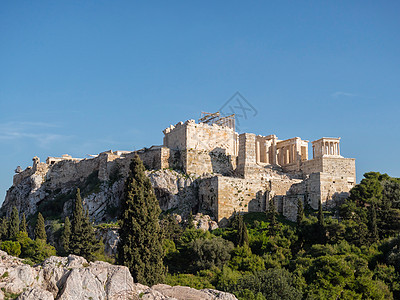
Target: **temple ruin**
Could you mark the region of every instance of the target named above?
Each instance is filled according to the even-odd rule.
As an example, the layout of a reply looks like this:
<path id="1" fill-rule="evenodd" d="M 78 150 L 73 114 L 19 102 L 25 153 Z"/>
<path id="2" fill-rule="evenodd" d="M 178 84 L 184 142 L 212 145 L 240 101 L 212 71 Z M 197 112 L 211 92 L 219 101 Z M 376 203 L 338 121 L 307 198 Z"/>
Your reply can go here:
<path id="1" fill-rule="evenodd" d="M 59 188 L 63 183 L 89 176 L 93 170 L 97 170 L 99 179 L 103 182 L 107 181 L 116 167 L 120 168 L 122 173 L 127 174 L 130 159 L 137 153 L 148 170 L 173 169 L 189 175 L 197 176 L 196 191 L 199 202 L 195 209 L 207 212 L 217 221 L 228 219 L 236 211 L 250 212 L 255 211 L 265 211 L 272 199 L 280 213 L 291 219 L 295 219 L 298 199 L 316 209 L 319 203 L 330 206 L 347 197 L 356 180 L 354 158 L 344 158 L 340 152 L 340 138 L 321 138 L 312 142 L 312 158 L 309 159 L 308 141 L 297 137 L 281 140 L 275 134 L 259 135 L 251 133 L 239 133 L 235 131 L 235 115 L 224 117 L 217 113 L 204 113 L 199 121 L 191 120 L 171 125 L 163 131 L 164 135 L 163 145 L 146 148 L 136 151 L 107 151 L 93 157 L 84 159 L 75 159 L 68 155 L 47 158 L 46 163 L 41 163 L 37 156 L 33 160 L 33 166 L 15 174 L 13 186 L 17 185 L 25 178 L 39 172 L 52 188 Z"/>

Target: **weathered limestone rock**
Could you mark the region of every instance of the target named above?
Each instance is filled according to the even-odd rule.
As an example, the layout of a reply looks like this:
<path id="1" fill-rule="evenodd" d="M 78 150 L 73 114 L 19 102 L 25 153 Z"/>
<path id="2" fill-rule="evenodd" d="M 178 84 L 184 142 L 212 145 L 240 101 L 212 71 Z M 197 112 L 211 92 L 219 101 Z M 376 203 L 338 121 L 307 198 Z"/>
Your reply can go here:
<path id="1" fill-rule="evenodd" d="M 193 217 L 193 221 L 195 228 L 200 229 L 205 231 L 217 229 L 218 227 L 218 223 L 215 221 L 211 220 L 210 216 L 208 215 L 203 215 L 202 213 L 198 213 Z"/>
<path id="2" fill-rule="evenodd" d="M 99 300 L 109 300 L 144 299 L 150 300 L 203 299 L 218 299 L 235 300 L 234 295 L 213 290 L 205 290 L 201 291 L 186 287 L 173 287 L 166 285 L 156 285 L 151 288 L 139 283 L 135 283 L 127 267 L 115 265 L 100 261 L 88 263 L 84 258 L 73 255 L 66 257 L 59 257 L 53 256 L 47 259 L 41 264 L 32 267 L 23 263 L 22 259 L 11 256 L 0 250 L 0 300 L 4 298 L 3 288 L 6 293 L 20 294 L 17 299 L 24 300 L 80 300 L 84 299 Z"/>
<path id="3" fill-rule="evenodd" d="M 17 300 L 54 300 L 54 298 L 53 294 L 45 290 L 38 288 L 30 288 L 18 296 Z"/>
<path id="4" fill-rule="evenodd" d="M 117 252 L 117 247 L 119 239 L 118 229 L 117 227 L 114 227 L 110 228 L 98 228 L 96 232 L 96 237 L 98 238 L 102 238 L 104 243 L 104 249 L 106 254 L 109 255 L 115 255 Z"/>
<path id="5" fill-rule="evenodd" d="M 189 287 L 181 286 L 171 286 L 164 284 L 159 284 L 152 287 L 152 289 L 157 291 L 166 296 L 171 297 L 166 299 L 187 300 L 185 299 L 198 300 L 212 300 L 216 299 L 231 300 L 236 300 L 237 298 L 232 294 L 210 289 L 197 290 Z"/>
<path id="6" fill-rule="evenodd" d="M 33 267 L 23 264 L 21 259 L 13 257 L 2 251 L 0 251 L 1 260 L 0 265 L 0 271 L 2 274 L 0 285 L 7 292 L 18 294 L 24 292 L 20 295 L 21 299 L 40 299 L 38 295 L 44 299 L 67 299 L 71 300 L 90 299 L 125 299 L 135 294 L 133 280 L 127 268 L 123 266 L 118 266 L 103 262 L 96 262 L 88 263 L 84 258 L 73 255 L 66 257 L 58 257 L 54 256 L 47 259 L 40 265 Z M 30 290 L 25 290 L 34 287 Z"/>

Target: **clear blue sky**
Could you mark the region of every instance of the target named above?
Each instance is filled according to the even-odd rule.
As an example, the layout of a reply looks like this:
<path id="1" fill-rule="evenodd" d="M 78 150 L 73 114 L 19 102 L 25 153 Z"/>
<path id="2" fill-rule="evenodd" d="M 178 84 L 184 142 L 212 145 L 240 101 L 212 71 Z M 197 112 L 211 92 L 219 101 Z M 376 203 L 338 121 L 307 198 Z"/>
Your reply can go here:
<path id="1" fill-rule="evenodd" d="M 162 143 L 162 130 L 171 124 L 188 119 L 197 119 L 201 111 L 216 111 L 238 90 L 256 109 L 259 114 L 242 121 L 241 131 L 266 135 L 274 133 L 282 139 L 298 136 L 311 141 L 324 136 L 341 138 L 341 148 L 343 156 L 356 158 L 358 182 L 365 172 L 373 170 L 400 177 L 399 148 L 400 138 L 400 2 L 395 1 L 165 1 L 2 1 L 0 11 L 0 153 L 2 160 L 0 171 L 0 202 L 11 185 L 15 166 L 27 167 L 35 154 L 45 161 L 47 156 L 57 156 L 68 153 L 78 158 L 108 150 L 131 150 Z"/>

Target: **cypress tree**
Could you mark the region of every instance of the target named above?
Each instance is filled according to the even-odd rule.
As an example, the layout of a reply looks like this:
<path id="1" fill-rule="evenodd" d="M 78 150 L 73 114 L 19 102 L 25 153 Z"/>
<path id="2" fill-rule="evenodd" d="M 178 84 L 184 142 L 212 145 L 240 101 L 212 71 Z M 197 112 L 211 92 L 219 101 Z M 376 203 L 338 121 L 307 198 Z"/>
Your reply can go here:
<path id="1" fill-rule="evenodd" d="M 163 282 L 165 275 L 165 268 L 163 264 L 164 251 L 162 246 L 163 240 L 162 232 L 158 220 L 161 210 L 158 202 L 156 198 L 149 179 L 145 174 L 145 170 L 143 164 L 138 155 L 135 155 L 130 166 L 130 174 L 125 183 L 125 192 L 122 201 L 122 207 L 120 221 L 118 252 L 117 262 L 128 267 L 133 277 L 135 282 L 139 282 L 150 286 L 157 283 Z"/>
<path id="2" fill-rule="evenodd" d="M 45 224 L 44 219 L 41 213 L 39 211 L 36 224 L 34 232 L 35 236 L 36 239 L 40 239 L 47 240 L 47 237 L 45 229 Z"/>
<path id="3" fill-rule="evenodd" d="M 80 254 L 79 250 L 83 247 L 81 239 L 82 233 L 83 214 L 83 210 L 82 201 L 80 193 L 80 189 L 79 188 L 77 189 L 76 198 L 74 204 L 71 227 L 71 233 L 69 247 L 70 252 L 74 254 Z"/>
<path id="4" fill-rule="evenodd" d="M 377 241 L 378 239 L 378 234 L 377 219 L 376 210 L 376 206 L 373 204 L 371 207 L 370 228 L 371 240 L 373 241 Z"/>
<path id="5" fill-rule="evenodd" d="M 68 248 L 69 252 L 78 255 L 82 256 L 89 260 L 93 260 L 95 257 L 95 252 L 100 249 L 100 242 L 96 239 L 94 229 L 90 221 L 88 211 L 83 209 L 82 200 L 80 193 L 80 189 L 78 188 L 74 205 L 74 209 L 72 218 L 71 231 Z"/>
<path id="6" fill-rule="evenodd" d="M 303 221 L 304 217 L 304 213 L 303 204 L 301 200 L 302 199 L 298 199 L 297 208 L 297 226 L 300 227 Z"/>
<path id="7" fill-rule="evenodd" d="M 69 219 L 68 216 L 65 219 L 63 232 L 61 238 L 61 243 L 65 254 L 68 254 L 69 252 L 69 246 L 71 234 L 71 224 Z"/>
<path id="8" fill-rule="evenodd" d="M 19 214 L 18 210 L 14 205 L 13 207 L 10 220 L 8 234 L 9 232 L 9 239 L 14 240 L 16 240 L 17 237 L 19 232 Z"/>
<path id="9" fill-rule="evenodd" d="M 322 229 L 325 226 L 323 210 L 322 209 L 322 201 L 319 201 L 318 212 L 318 224 Z"/>
<path id="10" fill-rule="evenodd" d="M 237 227 L 238 238 L 237 245 L 240 246 L 248 245 L 249 241 L 248 240 L 248 234 L 246 224 L 244 223 L 243 216 L 240 214 L 238 214 L 238 229 Z"/>
<path id="11" fill-rule="evenodd" d="M 21 221 L 19 227 L 19 231 L 21 232 L 25 232 L 26 234 L 27 230 L 27 227 L 26 222 L 25 213 L 23 213 Z"/>
<path id="12" fill-rule="evenodd" d="M 0 237 L 3 241 L 7 239 L 8 238 L 8 234 L 9 222 L 7 217 L 3 217 L 0 224 Z"/>
<path id="13" fill-rule="evenodd" d="M 191 211 L 188 217 L 187 222 L 187 228 L 189 229 L 193 229 L 195 228 L 194 224 L 194 220 L 193 216 L 192 211 Z"/>
<path id="14" fill-rule="evenodd" d="M 92 261 L 95 260 L 96 254 L 101 248 L 101 244 L 100 242 L 96 237 L 94 228 L 90 220 L 89 213 L 87 209 L 86 208 L 83 220 L 82 233 L 82 241 L 83 247 L 81 250 L 81 255 L 87 259 Z"/>
<path id="15" fill-rule="evenodd" d="M 277 233 L 278 229 L 278 223 L 276 217 L 277 212 L 276 211 L 275 204 L 273 199 L 272 198 L 269 202 L 269 208 L 268 206 L 267 216 L 269 223 L 269 231 L 270 235 L 274 235 Z"/>
<path id="16" fill-rule="evenodd" d="M 322 201 L 319 201 L 318 214 L 317 230 L 319 239 L 319 243 L 324 244 L 325 244 L 327 239 L 326 232 L 324 217 L 323 211 L 322 208 Z"/>

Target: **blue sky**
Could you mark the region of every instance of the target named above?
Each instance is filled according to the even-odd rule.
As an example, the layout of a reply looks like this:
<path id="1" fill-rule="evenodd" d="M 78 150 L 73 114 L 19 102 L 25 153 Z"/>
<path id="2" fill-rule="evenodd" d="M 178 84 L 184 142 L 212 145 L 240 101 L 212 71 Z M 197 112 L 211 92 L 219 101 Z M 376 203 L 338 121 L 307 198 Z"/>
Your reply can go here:
<path id="1" fill-rule="evenodd" d="M 396 1 L 157 1 L 138 2 L 129 1 L 2 1 L 0 12 L 0 153 L 2 160 L 0 171 L 0 199 L 11 185 L 15 166 L 27 167 L 36 154 L 43 161 L 49 156 L 59 156 L 66 153 L 78 158 L 108 150 L 131 150 L 162 143 L 162 130 L 172 124 L 189 119 L 197 119 L 202 111 L 217 111 L 237 90 L 257 109 L 257 115 L 242 120 L 241 131 L 266 135 L 274 133 L 282 139 L 298 136 L 311 141 L 324 136 L 341 138 L 341 151 L 344 156 L 356 158 L 358 182 L 366 171 L 386 172 L 392 176 L 400 177 L 399 149 L 400 77 L 400 2 Z"/>

